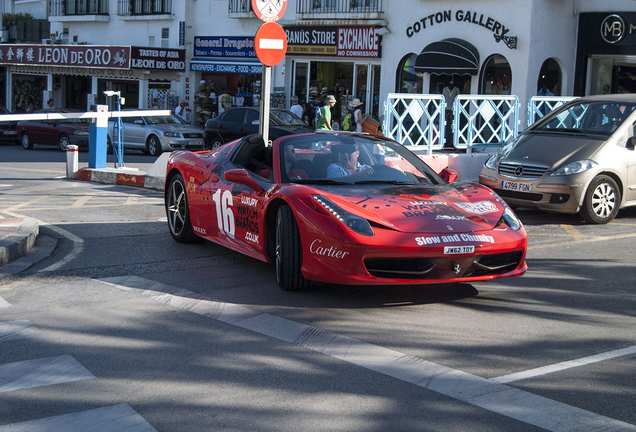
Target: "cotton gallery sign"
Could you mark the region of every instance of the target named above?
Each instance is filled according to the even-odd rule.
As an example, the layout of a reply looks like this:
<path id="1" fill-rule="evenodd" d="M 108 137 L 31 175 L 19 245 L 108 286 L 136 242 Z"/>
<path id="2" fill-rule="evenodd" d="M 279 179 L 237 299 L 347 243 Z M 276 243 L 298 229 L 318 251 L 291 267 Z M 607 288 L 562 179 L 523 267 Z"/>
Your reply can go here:
<path id="1" fill-rule="evenodd" d="M 114 46 L 79 45 L 12 45 L 0 45 L 0 64 L 55 66 L 90 67 L 111 68 L 119 68 L 126 69 L 130 68 L 130 47 Z"/>

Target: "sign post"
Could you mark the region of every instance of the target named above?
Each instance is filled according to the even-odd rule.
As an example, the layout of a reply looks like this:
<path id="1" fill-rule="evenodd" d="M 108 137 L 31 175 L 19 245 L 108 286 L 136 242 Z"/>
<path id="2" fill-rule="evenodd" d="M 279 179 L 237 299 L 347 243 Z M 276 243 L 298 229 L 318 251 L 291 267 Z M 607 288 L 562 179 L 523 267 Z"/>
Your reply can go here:
<path id="1" fill-rule="evenodd" d="M 281 62 L 283 59 L 287 50 L 287 38 L 284 29 L 276 23 L 284 14 L 287 6 L 287 0 L 251 0 L 252 9 L 257 17 L 265 23 L 259 29 L 256 34 L 254 42 L 256 55 L 263 65 L 260 108 L 259 113 L 259 131 L 267 145 L 269 139 L 269 129 L 271 82 L 271 67 Z"/>

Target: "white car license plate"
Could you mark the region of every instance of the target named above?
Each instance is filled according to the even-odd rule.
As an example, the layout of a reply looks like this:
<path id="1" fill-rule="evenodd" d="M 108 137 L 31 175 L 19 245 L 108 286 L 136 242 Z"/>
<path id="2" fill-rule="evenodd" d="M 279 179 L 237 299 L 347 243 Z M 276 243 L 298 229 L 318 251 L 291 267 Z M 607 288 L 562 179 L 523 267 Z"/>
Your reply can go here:
<path id="1" fill-rule="evenodd" d="M 204 143 L 200 140 L 189 140 L 188 143 L 188 145 L 201 145 Z"/>
<path id="2" fill-rule="evenodd" d="M 471 245 L 469 246 L 444 247 L 444 254 L 463 254 L 474 253 L 475 249 L 475 245 Z"/>
<path id="3" fill-rule="evenodd" d="M 532 184 L 516 182 L 508 181 L 501 181 L 501 189 L 522 192 L 531 192 L 532 190 Z"/>

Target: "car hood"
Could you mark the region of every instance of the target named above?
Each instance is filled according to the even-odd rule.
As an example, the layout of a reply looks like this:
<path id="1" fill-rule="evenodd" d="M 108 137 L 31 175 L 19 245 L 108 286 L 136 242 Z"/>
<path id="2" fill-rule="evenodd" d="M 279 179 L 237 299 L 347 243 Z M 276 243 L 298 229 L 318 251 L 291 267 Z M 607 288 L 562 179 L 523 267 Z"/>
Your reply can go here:
<path id="1" fill-rule="evenodd" d="M 198 133 L 202 134 L 204 132 L 200 129 L 189 125 L 173 125 L 165 124 L 163 125 L 149 125 L 149 127 L 164 131 L 184 133 Z"/>
<path id="2" fill-rule="evenodd" d="M 320 188 L 324 191 L 323 195 L 345 210 L 391 229 L 411 233 L 425 232 L 458 233 L 492 229 L 498 222 L 504 209 L 490 189 L 473 183 L 459 183 L 451 185 L 429 186 L 379 186 L 371 188 L 355 186 L 349 187 L 343 186 Z"/>
<path id="3" fill-rule="evenodd" d="M 581 160 L 590 159 L 605 141 L 607 137 L 595 136 L 588 137 L 579 135 L 573 135 L 562 133 L 530 133 L 519 137 L 519 143 L 502 160 L 524 164 L 534 164 L 546 166 L 550 172 L 566 163 Z"/>
<path id="4" fill-rule="evenodd" d="M 274 133 L 278 133 L 280 136 L 292 134 L 298 134 L 313 133 L 315 129 L 305 126 L 296 126 L 274 125 L 276 126 L 270 125 L 270 131 L 274 131 Z"/>

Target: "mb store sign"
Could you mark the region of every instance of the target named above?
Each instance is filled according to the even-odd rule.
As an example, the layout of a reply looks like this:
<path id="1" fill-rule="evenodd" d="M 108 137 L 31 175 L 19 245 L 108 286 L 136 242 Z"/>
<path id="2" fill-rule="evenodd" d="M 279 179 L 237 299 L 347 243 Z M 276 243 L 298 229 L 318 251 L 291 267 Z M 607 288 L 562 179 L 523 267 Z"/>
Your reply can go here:
<path id="1" fill-rule="evenodd" d="M 630 24 L 628 27 L 621 16 L 613 14 L 606 17 L 601 24 L 601 35 L 604 41 L 610 44 L 614 44 L 619 42 L 628 34 L 632 34 L 636 29 L 636 25 Z"/>

